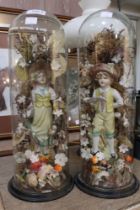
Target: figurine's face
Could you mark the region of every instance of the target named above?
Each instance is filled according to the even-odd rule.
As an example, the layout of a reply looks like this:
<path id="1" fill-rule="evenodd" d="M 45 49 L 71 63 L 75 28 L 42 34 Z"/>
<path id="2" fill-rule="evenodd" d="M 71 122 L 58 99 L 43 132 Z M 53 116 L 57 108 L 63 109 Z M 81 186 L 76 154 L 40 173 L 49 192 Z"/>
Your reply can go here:
<path id="1" fill-rule="evenodd" d="M 42 84 L 46 84 L 46 77 L 44 73 L 42 72 L 41 71 L 38 75 L 37 80 L 38 83 L 44 85 Z"/>
<path id="2" fill-rule="evenodd" d="M 111 76 L 108 74 L 103 72 L 99 72 L 101 73 L 98 73 L 97 77 L 100 87 L 105 88 L 105 87 L 109 87 L 111 85 L 112 81 Z"/>

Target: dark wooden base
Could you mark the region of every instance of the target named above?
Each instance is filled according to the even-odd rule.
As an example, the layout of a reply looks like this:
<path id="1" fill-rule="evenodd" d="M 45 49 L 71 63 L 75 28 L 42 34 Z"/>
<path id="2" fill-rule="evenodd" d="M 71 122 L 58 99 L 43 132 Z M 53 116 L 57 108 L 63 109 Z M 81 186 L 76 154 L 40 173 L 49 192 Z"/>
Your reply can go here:
<path id="1" fill-rule="evenodd" d="M 69 177 L 68 181 L 65 185 L 64 187 L 59 190 L 54 191 L 50 192 L 41 193 L 33 191 L 29 191 L 22 188 L 19 188 L 19 184 L 18 186 L 13 177 L 12 179 L 11 179 L 8 184 L 8 189 L 11 194 L 17 198 L 19 198 L 21 200 L 32 202 L 42 202 L 55 200 L 64 196 L 70 192 L 73 188 L 74 184 L 72 177 Z"/>
<path id="2" fill-rule="evenodd" d="M 91 186 L 85 183 L 81 176 L 81 174 L 78 174 L 75 178 L 75 182 L 78 188 L 82 191 L 90 195 L 103 198 L 107 198 L 112 199 L 117 198 L 121 198 L 129 196 L 136 192 L 139 188 L 139 183 L 136 177 L 134 175 L 131 181 L 128 185 L 122 187 L 114 188 L 104 188 L 93 186 Z"/>

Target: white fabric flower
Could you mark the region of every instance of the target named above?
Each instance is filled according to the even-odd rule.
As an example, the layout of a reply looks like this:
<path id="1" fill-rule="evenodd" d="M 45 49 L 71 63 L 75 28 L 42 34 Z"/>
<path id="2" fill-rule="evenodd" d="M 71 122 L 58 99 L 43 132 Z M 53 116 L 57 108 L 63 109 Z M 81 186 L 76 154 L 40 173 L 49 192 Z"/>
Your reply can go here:
<path id="1" fill-rule="evenodd" d="M 17 152 L 14 156 L 15 159 L 17 163 L 25 163 L 26 162 L 26 158 L 24 153 L 20 152 Z"/>
<path id="2" fill-rule="evenodd" d="M 24 118 L 32 116 L 33 110 L 32 108 L 28 108 L 30 109 L 26 109 L 25 113 L 22 114 L 22 115 Z"/>
<path id="3" fill-rule="evenodd" d="M 26 97 L 24 96 L 19 96 L 17 100 L 18 103 L 25 103 L 25 101 Z"/>
<path id="4" fill-rule="evenodd" d="M 61 117 L 59 116 L 63 115 L 63 111 L 60 109 L 55 111 L 52 113 L 58 117 Z"/>
<path id="5" fill-rule="evenodd" d="M 121 54 L 119 54 L 115 55 L 112 59 L 112 62 L 113 60 L 116 64 L 120 62 L 122 58 L 121 59 Z"/>
<path id="6" fill-rule="evenodd" d="M 100 152 L 97 152 L 96 156 L 98 159 L 100 161 L 105 159 L 104 153 Z"/>
<path id="7" fill-rule="evenodd" d="M 86 130 L 81 130 L 80 132 L 81 136 L 84 136 L 86 134 Z"/>
<path id="8" fill-rule="evenodd" d="M 128 120 L 124 115 L 123 120 L 123 126 L 126 128 L 130 127 L 129 126 L 129 121 Z"/>
<path id="9" fill-rule="evenodd" d="M 19 129 L 24 129 L 25 127 L 24 128 L 23 123 L 19 123 L 18 126 Z"/>
<path id="10" fill-rule="evenodd" d="M 54 126 L 53 124 L 52 129 L 56 131 L 57 130 L 57 126 L 55 124 Z"/>
<path id="11" fill-rule="evenodd" d="M 20 58 L 19 62 L 19 66 L 23 68 L 26 66 L 26 63 L 24 59 L 22 58 Z"/>
<path id="12" fill-rule="evenodd" d="M 121 117 L 121 113 L 119 112 L 115 112 L 115 117 L 119 119 Z"/>
<path id="13" fill-rule="evenodd" d="M 81 149 L 81 154 L 82 158 L 87 159 L 85 160 L 89 160 L 92 156 L 91 152 L 90 154 L 90 149 L 88 148 L 86 149 Z"/>
<path id="14" fill-rule="evenodd" d="M 36 155 L 33 151 L 29 150 L 26 150 L 25 153 L 25 157 L 31 161 L 33 163 L 39 161 L 39 158 L 37 153 Z"/>
<path id="15" fill-rule="evenodd" d="M 82 114 L 81 117 L 81 119 L 90 121 L 91 119 L 89 115 L 87 114 Z"/>
<path id="16" fill-rule="evenodd" d="M 39 159 L 39 158 L 37 154 L 33 153 L 32 153 L 29 159 L 30 159 L 31 162 L 34 163 L 40 160 Z"/>
<path id="17" fill-rule="evenodd" d="M 16 133 L 20 134 L 24 131 L 22 130 L 25 130 L 25 128 L 23 124 L 24 123 L 19 123 L 16 130 Z"/>
<path id="18" fill-rule="evenodd" d="M 81 122 L 81 126 L 88 128 L 91 124 L 91 122 L 87 120 L 82 120 Z"/>
<path id="19" fill-rule="evenodd" d="M 51 65 L 52 69 L 56 71 L 60 70 L 61 66 L 58 60 L 56 60 L 56 59 L 52 61 Z"/>
<path id="20" fill-rule="evenodd" d="M 119 151 L 122 153 L 125 153 L 129 150 L 127 145 L 123 144 L 122 143 L 119 147 Z"/>
<path id="21" fill-rule="evenodd" d="M 55 164 L 58 164 L 62 166 L 66 166 L 65 165 L 68 160 L 67 156 L 63 153 L 59 153 L 55 155 Z"/>
<path id="22" fill-rule="evenodd" d="M 88 127 L 91 125 L 91 119 L 88 114 L 82 114 L 81 119 L 81 126 Z"/>
<path id="23" fill-rule="evenodd" d="M 50 134 L 53 135 L 55 134 L 57 130 L 57 126 L 55 125 L 53 125 L 51 131 L 50 129 Z"/>
<path id="24" fill-rule="evenodd" d="M 28 150 L 25 151 L 25 156 L 28 160 L 29 159 L 33 152 L 32 151 L 28 149 Z"/>

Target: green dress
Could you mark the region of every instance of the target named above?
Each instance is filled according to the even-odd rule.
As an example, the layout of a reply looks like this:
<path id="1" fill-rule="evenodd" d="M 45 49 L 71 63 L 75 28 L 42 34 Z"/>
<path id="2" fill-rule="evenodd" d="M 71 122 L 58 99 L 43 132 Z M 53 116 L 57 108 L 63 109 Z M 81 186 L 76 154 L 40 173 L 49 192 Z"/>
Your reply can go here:
<path id="1" fill-rule="evenodd" d="M 34 108 L 33 121 L 31 127 L 32 133 L 35 140 L 40 146 L 46 146 L 50 144 L 49 133 L 50 129 L 52 125 L 52 105 L 51 101 L 55 100 L 56 96 L 54 91 L 52 88 L 44 86 L 37 86 L 32 92 L 33 104 Z"/>

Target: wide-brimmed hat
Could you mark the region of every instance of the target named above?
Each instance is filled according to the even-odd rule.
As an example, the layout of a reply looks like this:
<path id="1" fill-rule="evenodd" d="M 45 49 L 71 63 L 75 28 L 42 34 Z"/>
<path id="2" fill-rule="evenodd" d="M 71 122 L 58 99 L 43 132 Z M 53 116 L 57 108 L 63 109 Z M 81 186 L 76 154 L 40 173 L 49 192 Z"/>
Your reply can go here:
<path id="1" fill-rule="evenodd" d="M 93 76 L 96 77 L 98 73 L 103 72 L 107 73 L 109 75 L 113 78 L 115 78 L 116 77 L 114 69 L 114 64 L 113 63 L 103 64 L 105 63 L 102 63 L 94 65 L 94 67 L 92 69 Z"/>

